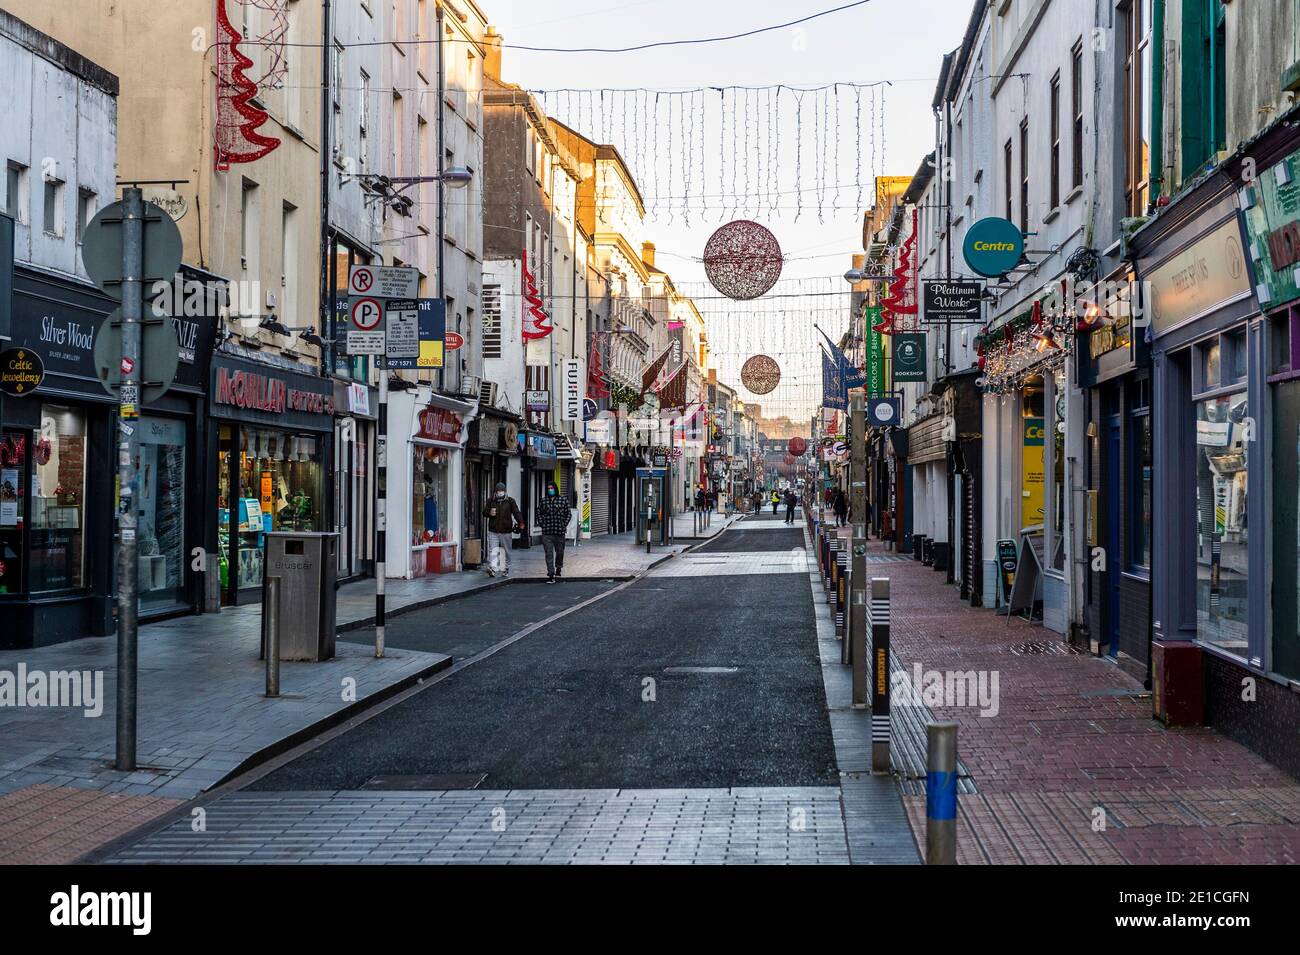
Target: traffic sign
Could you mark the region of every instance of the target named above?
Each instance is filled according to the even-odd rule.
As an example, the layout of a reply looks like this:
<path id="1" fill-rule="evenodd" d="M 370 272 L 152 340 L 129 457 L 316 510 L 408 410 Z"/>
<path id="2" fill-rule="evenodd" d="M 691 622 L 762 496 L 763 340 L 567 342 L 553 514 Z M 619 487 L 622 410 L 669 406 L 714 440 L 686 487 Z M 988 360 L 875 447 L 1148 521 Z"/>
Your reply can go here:
<path id="1" fill-rule="evenodd" d="M 383 298 L 414 299 L 418 296 L 419 274 L 417 269 L 406 267 L 392 267 L 359 265 L 351 267 L 349 274 L 349 295 L 368 296 Z"/>
<path id="2" fill-rule="evenodd" d="M 125 208 L 121 200 L 103 207 L 84 228 L 82 240 L 82 261 L 91 278 L 110 298 L 122 300 L 123 228 Z M 182 261 L 182 239 L 176 223 L 168 213 L 152 203 L 144 202 L 143 270 L 142 279 L 144 301 L 148 301 L 163 290 L 159 283 L 172 283 Z"/>
<path id="3" fill-rule="evenodd" d="M 384 310 L 382 302 L 377 297 L 360 297 L 350 300 L 350 308 L 351 322 L 355 329 L 366 332 L 379 330 L 384 317 Z"/>
<path id="4" fill-rule="evenodd" d="M 122 339 L 122 317 L 120 307 L 106 318 L 95 335 L 94 356 L 97 376 L 105 390 L 124 404 L 151 403 L 167 392 L 174 380 L 179 363 L 179 348 L 175 329 L 169 317 L 148 317 L 141 324 L 140 354 L 141 402 L 127 400 L 132 395 L 120 396 L 119 391 L 122 375 L 130 375 L 137 363 L 128 356 L 123 356 Z"/>
<path id="5" fill-rule="evenodd" d="M 416 300 L 389 301 L 385 310 L 386 314 L 387 357 L 391 359 L 418 359 L 420 354 L 419 317 L 419 304 Z"/>
<path id="6" fill-rule="evenodd" d="M 346 350 L 349 355 L 382 355 L 384 351 L 384 333 L 380 331 L 360 331 L 353 329 L 348 329 L 346 339 Z"/>

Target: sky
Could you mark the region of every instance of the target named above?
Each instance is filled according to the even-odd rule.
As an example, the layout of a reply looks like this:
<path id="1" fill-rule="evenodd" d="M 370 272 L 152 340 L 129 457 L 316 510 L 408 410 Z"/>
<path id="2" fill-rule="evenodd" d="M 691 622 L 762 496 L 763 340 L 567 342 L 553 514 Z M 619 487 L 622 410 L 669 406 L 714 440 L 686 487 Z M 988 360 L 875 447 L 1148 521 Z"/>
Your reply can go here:
<path id="1" fill-rule="evenodd" d="M 546 110 L 594 138 L 616 144 L 636 173 L 648 210 L 645 236 L 657 245 L 657 263 L 696 301 L 709 327 L 712 360 L 724 382 L 738 387 L 740 366 L 751 354 L 770 353 L 782 366 L 782 385 L 766 396 L 741 395 L 763 403 L 765 412 L 806 418 L 821 401 L 816 323 L 835 338 L 847 328 L 848 286 L 841 277 L 861 247 L 861 213 L 870 206 L 874 175 L 911 175 L 934 144 L 934 121 L 930 106 L 942 56 L 960 45 L 973 0 L 879 0 L 775 32 L 724 42 L 617 54 L 528 52 L 508 45 L 619 47 L 662 40 L 732 34 L 789 21 L 839 5 L 845 0 L 664 0 L 541 2 L 535 0 L 478 0 L 504 40 L 504 79 L 539 92 Z M 728 301 L 708 284 L 701 257 L 712 231 L 732 219 L 754 219 L 772 230 L 786 259 L 780 280 L 764 298 L 749 302 Z"/>

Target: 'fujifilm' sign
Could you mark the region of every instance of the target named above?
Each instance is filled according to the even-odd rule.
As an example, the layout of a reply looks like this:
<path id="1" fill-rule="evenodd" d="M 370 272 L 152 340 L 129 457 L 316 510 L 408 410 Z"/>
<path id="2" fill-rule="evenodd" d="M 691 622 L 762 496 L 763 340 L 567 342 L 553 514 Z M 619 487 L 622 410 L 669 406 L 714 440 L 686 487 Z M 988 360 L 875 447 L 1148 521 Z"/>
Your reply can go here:
<path id="1" fill-rule="evenodd" d="M 151 892 L 82 892 L 75 883 L 68 892 L 58 892 L 51 896 L 50 924 L 54 926 L 69 927 L 130 926 L 135 936 L 151 934 Z"/>

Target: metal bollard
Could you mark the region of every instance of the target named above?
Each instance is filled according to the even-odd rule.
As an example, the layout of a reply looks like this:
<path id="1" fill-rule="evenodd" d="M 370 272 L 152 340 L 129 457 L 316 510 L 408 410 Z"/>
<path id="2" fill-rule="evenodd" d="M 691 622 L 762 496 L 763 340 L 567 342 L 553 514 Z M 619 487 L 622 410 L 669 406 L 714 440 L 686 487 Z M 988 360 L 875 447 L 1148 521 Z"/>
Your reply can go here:
<path id="1" fill-rule="evenodd" d="M 264 604 L 262 609 L 264 631 L 266 635 L 266 697 L 278 697 L 280 693 L 280 641 L 279 622 L 280 596 L 280 577 L 267 576 Z"/>
<path id="2" fill-rule="evenodd" d="M 956 865 L 957 809 L 957 724 L 952 722 L 932 723 L 927 726 L 926 841 L 926 865 Z"/>
<path id="3" fill-rule="evenodd" d="M 889 774 L 891 770 L 890 748 L 891 734 L 889 659 L 890 627 L 890 578 L 872 578 L 870 591 L 871 655 L 872 678 L 872 716 L 871 725 L 872 747 L 872 773 L 877 774 Z"/>
<path id="4" fill-rule="evenodd" d="M 865 575 L 866 564 L 862 525 L 854 525 L 855 532 L 852 544 L 852 562 L 850 578 L 851 590 L 850 605 L 849 638 L 847 642 L 847 656 L 844 661 L 852 665 L 852 705 L 854 709 L 865 709 L 869 702 L 868 675 L 870 660 L 867 648 L 867 638 L 868 628 L 871 624 L 867 582 Z"/>

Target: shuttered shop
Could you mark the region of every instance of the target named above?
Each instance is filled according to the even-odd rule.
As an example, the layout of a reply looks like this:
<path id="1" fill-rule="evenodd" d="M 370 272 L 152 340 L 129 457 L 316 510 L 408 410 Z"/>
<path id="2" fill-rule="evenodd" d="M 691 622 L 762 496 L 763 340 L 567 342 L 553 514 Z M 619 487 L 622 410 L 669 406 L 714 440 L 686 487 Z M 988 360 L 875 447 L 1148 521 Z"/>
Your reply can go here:
<path id="1" fill-rule="evenodd" d="M 591 535 L 604 534 L 609 532 L 609 516 L 611 487 L 610 472 L 601 470 L 593 470 L 592 475 L 591 498 Z"/>

